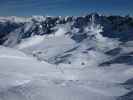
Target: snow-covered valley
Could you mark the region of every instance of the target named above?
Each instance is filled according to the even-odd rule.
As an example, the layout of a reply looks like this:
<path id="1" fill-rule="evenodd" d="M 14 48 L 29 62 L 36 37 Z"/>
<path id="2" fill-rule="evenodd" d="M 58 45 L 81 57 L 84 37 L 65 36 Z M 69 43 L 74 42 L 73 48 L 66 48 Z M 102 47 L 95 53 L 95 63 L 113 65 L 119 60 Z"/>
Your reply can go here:
<path id="1" fill-rule="evenodd" d="M 116 16 L 110 17 L 102 16 L 95 14 L 91 14 L 86 16 L 80 17 L 64 17 L 66 18 L 58 17 L 50 17 L 36 16 L 28 18 L 11 17 L 7 18 L 0 17 L 0 44 L 1 42 L 0 51 L 0 100 L 133 100 L 133 40 L 132 38 L 133 26 L 129 25 L 129 23 L 133 22 L 133 18 L 122 17 Z"/>

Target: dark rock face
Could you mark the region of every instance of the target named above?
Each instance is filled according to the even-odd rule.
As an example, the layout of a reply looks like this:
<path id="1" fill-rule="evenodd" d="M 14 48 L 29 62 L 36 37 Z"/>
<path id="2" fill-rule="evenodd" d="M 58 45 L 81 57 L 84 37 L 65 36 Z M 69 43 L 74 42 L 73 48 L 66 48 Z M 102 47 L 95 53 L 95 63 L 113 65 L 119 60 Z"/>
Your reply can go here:
<path id="1" fill-rule="evenodd" d="M 107 66 L 113 64 L 122 64 L 133 65 L 133 56 L 128 54 L 122 54 L 114 58 L 109 61 L 105 62 L 99 65 L 102 66 Z"/>
<path id="2" fill-rule="evenodd" d="M 109 16 L 108 18 L 107 16 L 108 25 L 104 24 L 106 23 L 102 24 L 104 27 L 104 32 L 102 32 L 103 36 L 106 36 L 112 38 L 119 38 L 121 42 L 122 40 L 124 42 L 128 41 L 133 40 L 133 36 L 132 38 L 133 34 L 132 35 L 133 29 L 133 27 L 132 29 L 133 25 L 132 26 L 133 22 L 133 18 L 128 17 L 130 18 L 125 17 L 115 16 Z M 101 21 L 104 22 L 106 21 Z"/>
<path id="3" fill-rule="evenodd" d="M 3 23 L 1 21 L 0 24 L 0 44 L 2 44 L 6 39 L 6 37 L 9 33 L 10 35 L 10 31 L 11 32 L 18 28 L 23 26 L 23 23 L 12 23 L 8 21 Z"/>
<path id="4" fill-rule="evenodd" d="M 127 80 L 124 84 L 123 82 L 122 84 L 125 88 L 130 90 L 130 92 L 120 97 L 119 96 L 117 100 L 133 100 L 133 79 L 131 79 Z"/>
<path id="5" fill-rule="evenodd" d="M 133 100 L 133 91 L 131 92 L 130 92 L 127 94 L 118 98 L 117 100 Z"/>
<path id="6" fill-rule="evenodd" d="M 106 52 L 106 54 L 114 56 L 119 54 L 121 50 L 121 48 L 116 48 L 114 49 L 113 49 L 109 51 Z"/>
<path id="7" fill-rule="evenodd" d="M 74 40 L 77 42 L 81 42 L 83 40 L 87 38 L 87 34 L 80 34 L 78 35 L 73 35 L 72 38 Z"/>

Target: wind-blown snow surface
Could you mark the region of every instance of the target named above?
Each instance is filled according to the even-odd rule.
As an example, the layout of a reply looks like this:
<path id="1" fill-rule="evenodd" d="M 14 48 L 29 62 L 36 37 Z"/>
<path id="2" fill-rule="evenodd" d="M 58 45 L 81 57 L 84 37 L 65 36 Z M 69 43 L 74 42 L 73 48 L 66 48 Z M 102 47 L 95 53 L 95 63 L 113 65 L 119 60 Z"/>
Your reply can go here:
<path id="1" fill-rule="evenodd" d="M 133 68 L 130 66 L 119 65 L 115 65 L 109 68 L 105 68 L 90 67 L 82 69 L 80 68 L 73 68 L 73 65 L 63 65 L 57 66 L 49 64 L 45 62 L 40 62 L 35 59 L 31 57 L 26 56 L 25 54 L 19 51 L 13 49 L 2 47 L 0 47 L 0 69 L 1 67 L 0 74 L 0 99 L 3 100 L 45 100 L 43 99 L 50 100 L 84 100 L 88 99 L 95 100 L 114 100 L 115 97 L 120 96 L 128 92 L 129 91 L 123 88 L 123 87 L 118 84 L 127 80 L 125 79 L 129 79 L 131 78 L 133 74 L 132 72 Z"/>
<path id="2" fill-rule="evenodd" d="M 72 28 L 73 23 L 60 24 L 56 25 L 53 29 L 54 30 L 52 34 L 38 35 L 33 35 L 27 38 L 20 38 L 21 27 L 10 34 L 7 41 L 5 41 L 3 45 L 10 46 L 8 47 L 0 46 L 0 100 L 118 100 L 132 100 L 132 89 L 133 69 L 132 64 L 133 40 L 125 42 L 121 41 L 117 38 L 113 38 L 107 37 L 101 34 L 103 31 L 103 27 L 99 24 L 95 24 L 95 18 L 93 15 L 88 25 L 83 27 L 82 31 L 78 28 Z M 29 21 L 24 27 L 26 27 L 25 31 L 33 30 L 32 29 L 35 24 Z M 47 19 L 39 16 L 39 23 Z M 40 32 L 42 27 L 43 26 L 39 26 Z M 19 19 L 20 23 L 23 21 Z M 21 41 L 18 43 L 17 41 Z M 18 32 L 18 34 L 15 33 Z"/>

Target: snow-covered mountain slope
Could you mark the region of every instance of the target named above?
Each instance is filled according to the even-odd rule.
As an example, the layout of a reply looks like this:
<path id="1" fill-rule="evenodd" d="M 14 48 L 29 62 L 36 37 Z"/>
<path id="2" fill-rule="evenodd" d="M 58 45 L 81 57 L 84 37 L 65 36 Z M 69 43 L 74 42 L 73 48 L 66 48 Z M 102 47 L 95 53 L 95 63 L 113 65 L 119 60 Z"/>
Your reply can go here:
<path id="1" fill-rule="evenodd" d="M 0 47 L 0 78 L 0 100 L 45 100 L 43 99 L 50 100 L 132 100 L 133 94 L 132 88 L 133 70 L 132 65 L 133 67 L 133 33 L 133 18 L 129 17 L 111 16 L 103 16 L 96 14 L 92 14 L 81 17 L 51 17 L 37 16 L 25 18 L 15 17 L 0 18 L 0 41 L 3 46 Z"/>
<path id="2" fill-rule="evenodd" d="M 45 62 L 41 62 L 34 58 L 26 55 L 20 51 L 4 47 L 0 47 L 0 78 L 1 76 L 0 83 L 0 99 L 3 100 L 36 100 L 34 99 L 43 100 L 45 99 L 50 100 L 82 100 L 90 99 L 95 100 L 116 100 L 116 98 L 125 94 L 130 91 L 119 84 L 124 82 L 128 79 L 132 78 L 133 73 L 132 72 L 133 69 L 132 66 L 116 65 L 111 66 L 106 68 L 96 67 L 90 67 L 82 69 L 79 67 L 74 68 L 73 65 L 63 65 L 63 64 L 58 66 L 52 65 Z"/>

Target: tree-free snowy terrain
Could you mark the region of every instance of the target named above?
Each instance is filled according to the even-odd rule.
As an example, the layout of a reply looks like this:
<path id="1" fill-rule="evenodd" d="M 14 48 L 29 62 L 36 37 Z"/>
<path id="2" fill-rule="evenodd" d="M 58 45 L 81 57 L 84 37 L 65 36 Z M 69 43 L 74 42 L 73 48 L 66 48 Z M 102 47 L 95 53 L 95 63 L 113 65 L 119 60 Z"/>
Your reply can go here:
<path id="1" fill-rule="evenodd" d="M 81 17 L 46 17 L 42 16 L 24 17 L 0 17 L 0 44 L 1 42 L 0 51 L 0 100 L 133 100 L 133 32 L 133 18 L 129 17 L 111 16 L 101 16 L 97 14 L 92 14 Z"/>

